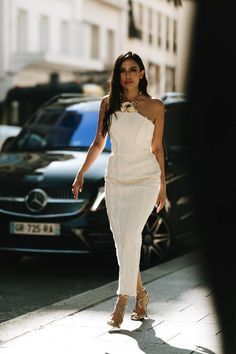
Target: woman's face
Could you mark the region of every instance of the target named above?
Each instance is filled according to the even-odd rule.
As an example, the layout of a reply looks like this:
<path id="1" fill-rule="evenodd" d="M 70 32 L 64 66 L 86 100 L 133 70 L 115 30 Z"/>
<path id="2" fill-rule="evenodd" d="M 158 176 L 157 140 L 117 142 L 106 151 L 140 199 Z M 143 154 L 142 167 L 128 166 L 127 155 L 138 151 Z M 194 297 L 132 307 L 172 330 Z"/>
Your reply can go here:
<path id="1" fill-rule="evenodd" d="M 123 89 L 132 89 L 138 87 L 140 79 L 141 79 L 144 73 L 144 70 L 140 70 L 140 68 L 137 62 L 131 59 L 127 59 L 121 64 L 120 73 L 120 83 Z"/>

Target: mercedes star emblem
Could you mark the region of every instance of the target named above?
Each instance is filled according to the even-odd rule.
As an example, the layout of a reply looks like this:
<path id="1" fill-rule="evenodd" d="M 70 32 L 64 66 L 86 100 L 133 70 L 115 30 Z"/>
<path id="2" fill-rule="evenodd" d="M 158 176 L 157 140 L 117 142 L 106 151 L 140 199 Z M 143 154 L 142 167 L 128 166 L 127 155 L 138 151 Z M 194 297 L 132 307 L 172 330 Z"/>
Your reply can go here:
<path id="1" fill-rule="evenodd" d="M 41 189 L 34 189 L 30 191 L 25 198 L 25 203 L 27 208 L 32 212 L 39 212 L 43 210 L 47 204 L 48 198 L 47 194 Z"/>

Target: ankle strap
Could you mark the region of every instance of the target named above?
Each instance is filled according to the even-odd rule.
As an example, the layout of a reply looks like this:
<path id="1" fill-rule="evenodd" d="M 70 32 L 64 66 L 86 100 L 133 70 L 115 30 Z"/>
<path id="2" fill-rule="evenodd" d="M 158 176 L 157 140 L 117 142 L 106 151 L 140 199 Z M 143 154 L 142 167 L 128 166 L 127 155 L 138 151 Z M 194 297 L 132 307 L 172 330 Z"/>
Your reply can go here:
<path id="1" fill-rule="evenodd" d="M 128 299 L 129 297 L 129 295 L 121 294 L 119 294 L 118 297 L 124 297 Z"/>
<path id="2" fill-rule="evenodd" d="M 137 293 L 144 291 L 146 292 L 147 291 L 145 287 L 141 288 L 143 289 L 137 290 Z"/>

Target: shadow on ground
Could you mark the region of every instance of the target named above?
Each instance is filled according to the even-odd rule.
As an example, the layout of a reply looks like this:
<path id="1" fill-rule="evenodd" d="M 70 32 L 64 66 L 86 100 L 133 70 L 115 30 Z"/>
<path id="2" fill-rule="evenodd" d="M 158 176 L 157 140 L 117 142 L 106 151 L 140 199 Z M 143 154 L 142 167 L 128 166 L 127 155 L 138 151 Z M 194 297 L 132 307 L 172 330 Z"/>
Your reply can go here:
<path id="1" fill-rule="evenodd" d="M 156 336 L 156 333 L 154 329 L 153 324 L 156 320 L 149 318 L 142 322 L 139 328 L 130 331 L 130 330 L 121 329 L 118 331 L 114 331 L 110 333 L 111 335 L 117 333 L 128 336 L 133 339 L 137 341 L 138 346 L 144 354 L 154 354 L 152 353 L 161 354 L 193 354 L 197 353 L 206 354 L 216 354 L 216 353 L 204 347 L 196 345 L 196 349 L 187 349 L 179 348 L 172 346 L 167 343 L 161 338 Z M 109 353 L 104 353 L 107 354 Z"/>

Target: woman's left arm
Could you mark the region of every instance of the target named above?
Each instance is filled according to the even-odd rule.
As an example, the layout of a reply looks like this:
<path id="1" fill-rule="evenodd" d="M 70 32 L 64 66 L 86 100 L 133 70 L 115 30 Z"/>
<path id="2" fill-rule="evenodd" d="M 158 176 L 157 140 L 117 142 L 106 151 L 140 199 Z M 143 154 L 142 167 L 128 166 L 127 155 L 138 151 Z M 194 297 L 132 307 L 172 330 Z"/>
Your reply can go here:
<path id="1" fill-rule="evenodd" d="M 153 114 L 152 114 L 155 118 L 155 123 L 154 121 L 155 126 L 151 145 L 152 151 L 152 152 L 155 156 L 159 164 L 161 172 L 160 178 L 160 182 L 161 182 L 159 194 L 158 193 L 156 204 L 157 208 L 156 212 L 158 212 L 164 207 L 166 198 L 166 190 L 165 169 L 164 156 L 163 141 L 164 119 L 165 110 L 163 102 L 157 99 L 156 99 L 154 100 L 153 101 Z"/>

